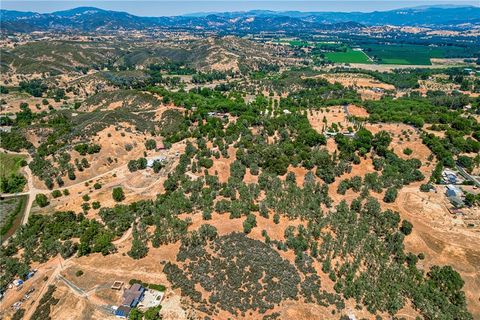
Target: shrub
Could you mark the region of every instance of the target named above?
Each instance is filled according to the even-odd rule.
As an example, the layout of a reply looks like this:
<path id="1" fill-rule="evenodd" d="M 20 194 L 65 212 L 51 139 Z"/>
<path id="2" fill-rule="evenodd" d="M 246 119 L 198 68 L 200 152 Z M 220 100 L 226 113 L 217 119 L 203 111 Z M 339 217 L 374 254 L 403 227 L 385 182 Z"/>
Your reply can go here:
<path id="1" fill-rule="evenodd" d="M 278 224 L 280 221 L 280 217 L 278 213 L 275 213 L 273 217 L 273 220 L 275 224 Z"/>
<path id="2" fill-rule="evenodd" d="M 396 188 L 395 187 L 391 187 L 387 189 L 384 196 L 384 202 L 389 203 L 393 203 L 395 200 L 397 196 L 398 192 Z"/>
<path id="3" fill-rule="evenodd" d="M 77 270 L 79 271 L 76 271 L 75 275 L 78 277 L 82 276 L 84 273 L 82 270 Z"/>
<path id="4" fill-rule="evenodd" d="M 81 207 L 84 212 L 88 212 L 89 209 L 90 211 L 90 207 L 91 208 L 89 203 L 86 202 L 82 204 Z"/>
<path id="5" fill-rule="evenodd" d="M 97 189 L 101 189 L 101 187 L 102 187 L 100 183 L 96 182 L 98 183 L 95 183 L 93 187 L 95 188 L 93 189 L 99 190 Z"/>
<path id="6" fill-rule="evenodd" d="M 95 209 L 99 209 L 101 206 L 99 201 L 95 201 L 93 202 L 92 203 L 92 208 Z"/>
<path id="7" fill-rule="evenodd" d="M 120 202 L 124 200 L 125 198 L 124 192 L 122 188 L 120 187 L 115 187 L 112 192 L 112 196 L 115 201 Z"/>
<path id="8" fill-rule="evenodd" d="M 257 225 L 256 218 L 254 214 L 249 214 L 246 219 L 243 223 L 243 228 L 245 233 L 247 233 L 247 234 L 251 232 L 251 229 Z"/>
<path id="9" fill-rule="evenodd" d="M 155 160 L 153 163 L 152 167 L 154 172 L 155 173 L 161 172 L 160 171 L 163 167 L 163 165 L 161 161 L 159 160 Z"/>
<path id="10" fill-rule="evenodd" d="M 409 148 L 405 148 L 404 150 L 403 148 L 403 153 L 406 155 L 410 155 L 414 152 Z"/>
<path id="11" fill-rule="evenodd" d="M 408 235 L 412 232 L 413 226 L 408 220 L 403 220 L 401 225 L 400 230 L 404 235 Z"/>
<path id="12" fill-rule="evenodd" d="M 49 203 L 47 196 L 44 194 L 37 194 L 35 200 L 37 204 L 41 207 L 44 207 L 48 205 Z"/>
<path id="13" fill-rule="evenodd" d="M 203 220 L 211 220 L 212 218 L 212 211 L 207 209 L 206 209 L 202 212 L 202 216 Z"/>
<path id="14" fill-rule="evenodd" d="M 198 165 L 208 169 L 212 167 L 213 165 L 213 160 L 209 158 L 202 158 L 198 161 Z"/>
<path id="15" fill-rule="evenodd" d="M 57 198 L 61 196 L 62 194 L 60 190 L 53 190 L 51 194 L 53 198 Z"/>
<path id="16" fill-rule="evenodd" d="M 145 146 L 147 150 L 154 150 L 156 148 L 156 144 L 155 140 L 151 139 L 150 139 L 145 142 Z"/>
<path id="17" fill-rule="evenodd" d="M 429 192 L 432 187 L 432 185 L 430 184 L 421 184 L 420 187 L 420 191 L 425 192 Z"/>

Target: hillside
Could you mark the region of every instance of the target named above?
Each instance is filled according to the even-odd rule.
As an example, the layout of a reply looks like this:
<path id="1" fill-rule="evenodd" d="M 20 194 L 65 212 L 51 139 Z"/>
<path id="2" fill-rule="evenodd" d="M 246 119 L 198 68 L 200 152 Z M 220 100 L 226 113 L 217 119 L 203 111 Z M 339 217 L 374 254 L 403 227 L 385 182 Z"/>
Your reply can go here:
<path id="1" fill-rule="evenodd" d="M 472 320 L 480 318 L 480 65 L 476 26 L 367 26 L 352 22 L 318 22 L 316 14 L 255 12 L 161 18 L 146 18 L 88 7 L 47 14 L 4 12 L 2 21 L 23 28 L 25 32 L 0 35 L 0 295 L 2 320 L 117 320 L 289 320 L 293 319 L 372 320 Z"/>
<path id="2" fill-rule="evenodd" d="M 192 14 L 186 16 L 164 17 L 141 17 L 122 12 L 104 10 L 92 7 L 81 7 L 69 10 L 44 14 L 4 10 L 0 10 L 1 26 L 2 32 L 18 32 L 74 30 L 86 32 L 97 31 L 154 28 L 214 31 L 234 34 L 260 32 L 313 32 L 317 30 L 350 30 L 358 28 L 364 25 L 382 25 L 387 24 L 399 26 L 409 25 L 422 26 L 432 26 L 459 25 L 471 23 L 475 24 L 479 22 L 480 8 L 471 6 L 438 7 L 432 6 L 363 13 L 321 12 L 282 12 L 260 11 L 229 13 Z"/>

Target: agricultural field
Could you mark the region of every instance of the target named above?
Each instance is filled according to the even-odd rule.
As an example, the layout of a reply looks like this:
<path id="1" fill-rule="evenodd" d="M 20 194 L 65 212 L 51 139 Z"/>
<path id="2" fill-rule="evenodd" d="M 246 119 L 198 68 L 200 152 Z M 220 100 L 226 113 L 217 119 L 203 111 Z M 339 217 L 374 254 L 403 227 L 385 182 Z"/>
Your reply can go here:
<path id="1" fill-rule="evenodd" d="M 363 63 L 368 64 L 373 62 L 371 60 L 363 51 L 355 50 L 349 48 L 346 52 L 329 52 L 325 54 L 326 59 L 333 62 L 338 63 Z"/>
<path id="2" fill-rule="evenodd" d="M 367 45 L 364 49 L 369 56 L 376 61 L 381 64 L 415 65 L 430 65 L 432 64 L 430 59 L 435 58 L 446 58 L 467 57 L 467 50 L 459 47 L 436 47 L 413 45 Z"/>

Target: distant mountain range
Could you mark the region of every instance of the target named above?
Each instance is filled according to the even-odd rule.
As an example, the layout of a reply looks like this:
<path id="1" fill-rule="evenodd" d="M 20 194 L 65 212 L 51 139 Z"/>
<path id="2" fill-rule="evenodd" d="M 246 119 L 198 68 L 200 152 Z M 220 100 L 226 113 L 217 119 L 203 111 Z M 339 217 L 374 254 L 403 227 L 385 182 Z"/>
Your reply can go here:
<path id="1" fill-rule="evenodd" d="M 2 32 L 25 32 L 55 30 L 90 31 L 124 29 L 166 28 L 173 29 L 189 29 L 233 33 L 275 32 L 279 31 L 292 32 L 299 32 L 317 30 L 345 30 L 358 28 L 364 25 L 428 26 L 435 27 L 447 25 L 480 24 L 480 7 L 470 6 L 425 6 L 419 7 L 393 10 L 389 11 L 361 12 L 310 12 L 290 11 L 282 12 L 259 10 L 245 12 L 201 13 L 170 17 L 141 17 L 123 12 L 111 11 L 90 7 L 81 7 L 69 10 L 43 14 L 39 13 L 8 10 L 0 10 L 0 28 Z"/>

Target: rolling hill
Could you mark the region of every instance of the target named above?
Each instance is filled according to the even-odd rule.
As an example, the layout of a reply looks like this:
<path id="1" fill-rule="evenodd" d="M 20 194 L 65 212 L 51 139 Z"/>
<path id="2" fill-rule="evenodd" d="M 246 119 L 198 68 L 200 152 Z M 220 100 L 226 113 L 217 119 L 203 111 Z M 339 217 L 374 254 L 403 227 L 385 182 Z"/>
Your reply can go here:
<path id="1" fill-rule="evenodd" d="M 91 7 L 82 7 L 44 14 L 6 10 L 0 10 L 1 31 L 6 33 L 57 30 L 67 31 L 72 30 L 88 32 L 92 31 L 155 28 L 214 31 L 233 34 L 259 32 L 299 32 L 319 30 L 348 30 L 358 28 L 364 25 L 408 25 L 429 26 L 458 25 L 468 23 L 479 23 L 480 8 L 472 6 L 428 6 L 387 11 L 363 12 L 304 12 L 294 11 L 280 12 L 259 10 L 244 12 L 212 13 L 201 13 L 184 16 L 164 17 L 142 17 L 123 12 L 112 11 Z"/>

